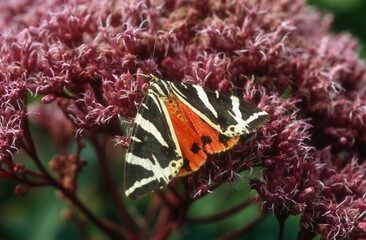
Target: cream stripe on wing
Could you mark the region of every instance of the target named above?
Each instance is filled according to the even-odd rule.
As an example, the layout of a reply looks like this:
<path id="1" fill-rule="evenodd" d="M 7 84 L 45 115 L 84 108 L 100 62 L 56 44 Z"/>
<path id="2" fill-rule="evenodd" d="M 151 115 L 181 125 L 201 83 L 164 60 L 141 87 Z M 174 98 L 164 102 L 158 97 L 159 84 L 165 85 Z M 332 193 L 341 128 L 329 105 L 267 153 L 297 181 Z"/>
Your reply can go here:
<path id="1" fill-rule="evenodd" d="M 247 134 L 251 132 L 248 130 L 249 126 L 250 123 L 255 120 L 259 118 L 258 117 L 263 115 L 267 115 L 267 112 L 263 111 L 253 113 L 248 118 L 244 120 L 242 114 L 242 113 L 240 110 L 240 101 L 237 97 L 233 96 L 231 96 L 232 105 L 233 107 L 232 109 L 234 114 L 233 114 L 229 112 L 230 115 L 234 118 L 237 123 L 237 124 L 235 127 L 239 129 L 240 131 L 244 131 Z"/>
<path id="2" fill-rule="evenodd" d="M 140 127 L 147 132 L 151 134 L 157 139 L 159 143 L 165 147 L 169 147 L 168 143 L 166 142 L 159 131 L 155 126 L 156 125 L 152 124 L 149 120 L 143 118 L 143 116 L 139 114 L 136 119 L 136 124 Z"/>
<path id="3" fill-rule="evenodd" d="M 150 159 L 146 158 L 141 158 L 131 153 L 127 153 L 126 160 L 129 163 L 133 165 L 137 165 L 142 167 L 149 171 L 153 172 L 153 176 L 155 176 L 155 178 L 163 178 L 167 184 L 169 180 L 168 176 L 172 175 L 172 171 L 169 165 L 167 167 L 163 168 L 161 166 L 158 161 L 154 155 L 152 155 L 153 161 L 154 159 L 155 165 Z"/>
<path id="4" fill-rule="evenodd" d="M 208 108 L 215 117 L 216 118 L 218 118 L 218 115 L 216 111 L 210 102 L 209 103 L 208 97 L 206 93 L 202 87 L 195 85 L 193 85 L 191 86 L 195 88 L 200 99 L 204 104 L 206 108 Z"/>
<path id="5" fill-rule="evenodd" d="M 150 91 L 161 96 L 165 96 L 164 92 L 160 87 L 158 84 L 153 84 L 148 91 Z M 157 92 L 155 92 L 152 88 L 156 89 Z"/>
<path id="6" fill-rule="evenodd" d="M 160 102 L 159 106 L 160 104 L 161 109 L 164 114 L 167 121 L 169 127 L 169 131 L 171 135 L 171 136 L 176 148 L 176 151 L 177 155 L 181 156 L 182 158 L 182 154 L 180 146 L 173 126 L 167 109 L 163 100 L 155 96 L 158 100 Z M 183 157 L 182 159 L 182 165 L 183 163 Z M 154 100 L 155 102 L 155 99 Z"/>
<path id="7" fill-rule="evenodd" d="M 153 155 L 151 155 L 155 164 L 149 159 L 145 158 L 140 158 L 136 156 L 131 153 L 127 153 L 126 160 L 129 164 L 141 166 L 147 170 L 152 172 L 153 176 L 146 178 L 142 178 L 138 181 L 137 179 L 132 186 L 125 190 L 127 196 L 134 192 L 137 188 L 142 187 L 147 184 L 154 180 L 158 181 L 162 186 L 168 184 L 171 178 L 172 178 L 179 172 L 180 168 L 178 168 L 180 161 L 172 161 L 166 168 L 162 168 L 157 158 Z M 161 184 L 161 178 L 165 182 Z M 173 163 L 174 163 L 176 167 L 172 167 Z"/>
<path id="8" fill-rule="evenodd" d="M 156 178 L 155 176 L 151 176 L 153 177 L 145 178 L 144 178 L 139 181 L 135 181 L 135 183 L 129 188 L 125 190 L 126 197 L 127 196 L 128 196 L 138 188 L 151 182 L 157 179 Z"/>
<path id="9" fill-rule="evenodd" d="M 180 101 L 181 101 L 190 108 L 201 118 L 206 122 L 212 127 L 217 130 L 217 131 L 222 132 L 222 131 L 219 125 L 212 122 L 207 116 L 203 114 L 194 107 L 185 99 L 183 94 L 172 84 L 171 85 L 173 91 Z"/>
<path id="10" fill-rule="evenodd" d="M 233 114 L 229 112 L 230 115 L 234 118 L 237 123 L 236 128 L 240 128 L 240 131 L 243 131 L 248 134 L 249 132 L 247 129 L 248 125 L 247 122 L 242 119 L 242 114 L 239 108 L 240 106 L 239 102 L 240 103 L 238 98 L 234 96 L 231 96 L 230 98 L 232 102 L 232 109 L 234 114 Z M 230 130 L 230 127 L 229 128 Z"/>
<path id="11" fill-rule="evenodd" d="M 257 119 L 259 118 L 257 117 L 264 115 L 268 115 L 268 113 L 264 111 L 260 111 L 262 112 L 259 112 L 252 114 L 249 118 L 244 121 L 248 123 L 248 124 Z"/>

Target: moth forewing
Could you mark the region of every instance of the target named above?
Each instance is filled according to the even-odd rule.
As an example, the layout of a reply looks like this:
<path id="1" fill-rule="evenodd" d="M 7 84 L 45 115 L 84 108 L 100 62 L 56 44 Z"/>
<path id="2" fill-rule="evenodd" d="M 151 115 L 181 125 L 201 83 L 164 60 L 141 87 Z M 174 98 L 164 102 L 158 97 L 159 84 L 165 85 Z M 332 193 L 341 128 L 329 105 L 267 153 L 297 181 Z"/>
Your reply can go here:
<path id="1" fill-rule="evenodd" d="M 173 177 L 177 175 L 183 164 L 182 153 L 175 133 L 165 106 L 162 100 L 156 94 L 149 92 L 144 98 L 139 109 L 135 122 L 129 147 L 126 155 L 125 168 L 125 193 L 130 199 L 135 199 L 168 184 Z"/>
<path id="2" fill-rule="evenodd" d="M 173 92 L 178 98 L 181 101 L 188 106 L 205 121 L 211 126 L 223 135 L 230 137 L 238 136 L 244 134 L 248 134 L 255 131 L 269 119 L 267 113 L 253 105 L 242 100 L 237 97 L 233 96 L 196 85 L 169 82 Z"/>

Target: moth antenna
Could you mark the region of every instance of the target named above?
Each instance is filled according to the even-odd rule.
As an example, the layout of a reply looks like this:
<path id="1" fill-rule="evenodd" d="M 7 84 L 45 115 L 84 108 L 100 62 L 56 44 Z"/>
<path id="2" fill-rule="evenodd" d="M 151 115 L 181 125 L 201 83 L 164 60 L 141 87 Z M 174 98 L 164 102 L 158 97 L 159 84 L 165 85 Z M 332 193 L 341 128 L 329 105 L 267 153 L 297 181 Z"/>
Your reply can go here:
<path id="1" fill-rule="evenodd" d="M 134 76 L 143 76 L 147 78 L 149 77 L 148 75 L 140 73 L 135 73 L 133 74 L 129 77 L 128 78 L 126 81 L 126 87 L 128 84 L 130 79 Z M 145 95 L 146 93 L 146 92 L 140 89 L 137 89 L 132 92 L 133 93 L 136 91 L 142 91 Z M 123 95 L 121 96 L 123 97 L 128 95 L 130 94 L 125 94 Z"/>
<path id="2" fill-rule="evenodd" d="M 148 76 L 148 75 L 140 73 L 135 73 L 131 75 L 126 81 L 126 84 L 127 86 L 129 81 L 132 77 L 137 76 L 143 76 L 147 78 Z"/>

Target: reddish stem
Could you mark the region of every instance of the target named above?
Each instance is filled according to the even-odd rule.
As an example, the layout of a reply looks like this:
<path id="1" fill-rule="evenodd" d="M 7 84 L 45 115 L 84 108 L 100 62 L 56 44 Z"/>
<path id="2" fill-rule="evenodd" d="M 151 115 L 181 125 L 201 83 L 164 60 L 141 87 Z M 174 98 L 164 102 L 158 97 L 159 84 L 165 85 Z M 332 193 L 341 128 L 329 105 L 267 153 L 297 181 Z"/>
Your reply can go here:
<path id="1" fill-rule="evenodd" d="M 54 179 L 47 171 L 42 164 L 36 152 L 32 137 L 29 128 L 28 119 L 29 118 L 25 117 L 23 122 L 24 126 L 24 137 L 25 149 L 29 155 L 35 163 L 38 168 L 43 174 L 45 179 L 47 179 L 51 185 L 60 190 L 63 194 L 66 197 L 73 202 L 73 204 L 81 210 L 88 218 L 92 222 L 104 232 L 112 239 L 119 239 L 123 236 L 121 233 L 111 229 L 105 223 L 101 221 L 94 215 L 90 211 L 78 197 L 65 188 Z"/>
<path id="2" fill-rule="evenodd" d="M 218 239 L 223 240 L 227 240 L 236 239 L 238 238 L 252 229 L 259 223 L 267 216 L 267 212 L 260 214 L 256 219 L 253 220 L 248 224 L 226 235 Z"/>
<path id="3" fill-rule="evenodd" d="M 173 187 L 172 184 L 169 184 L 168 187 L 170 190 L 178 200 L 179 201 L 183 202 L 185 201 L 184 196 L 181 196 L 177 191 L 174 185 Z"/>
<path id="4" fill-rule="evenodd" d="M 35 187 L 46 186 L 50 184 L 47 180 L 43 181 L 32 181 L 24 177 L 24 178 L 18 176 L 14 174 L 13 175 L 12 177 L 18 181 L 25 184 L 29 185 L 31 187 Z"/>
<path id="5" fill-rule="evenodd" d="M 44 178 L 43 174 L 26 168 L 25 170 L 25 174 L 31 175 L 38 178 Z"/>
<path id="6" fill-rule="evenodd" d="M 166 239 L 173 230 L 180 228 L 186 218 L 187 212 L 188 207 L 190 203 L 187 198 L 185 199 L 175 191 L 168 195 L 163 194 L 161 191 L 157 191 L 157 194 L 160 198 L 163 204 L 162 210 L 160 212 L 155 229 L 155 234 L 151 239 Z"/>
<path id="7" fill-rule="evenodd" d="M 126 211 L 126 209 L 121 198 L 118 190 L 117 189 L 113 179 L 111 178 L 111 174 L 109 169 L 108 164 L 107 158 L 105 154 L 105 147 L 100 145 L 96 137 L 92 134 L 90 134 L 89 137 L 96 150 L 100 164 L 103 176 L 107 184 L 107 186 L 111 194 L 118 213 L 123 223 L 126 227 L 129 234 L 129 238 L 132 239 L 137 239 L 137 237 L 134 232 L 133 229 L 130 219 Z"/>
<path id="8" fill-rule="evenodd" d="M 151 198 L 150 202 L 147 209 L 145 217 L 146 221 L 146 222 L 148 225 L 152 225 L 154 220 L 158 213 L 158 211 L 161 205 L 161 202 L 158 195 L 154 194 Z"/>
<path id="9" fill-rule="evenodd" d="M 166 239 L 172 230 L 172 224 L 174 224 L 173 219 L 171 219 L 171 208 L 165 205 L 160 212 L 159 216 L 157 220 L 157 223 L 154 229 L 154 236 L 151 237 L 151 239 L 158 240 L 162 239 Z"/>
<path id="10" fill-rule="evenodd" d="M 156 190 L 155 192 L 159 198 L 163 205 L 170 207 L 168 208 L 173 208 L 175 207 L 173 203 L 169 200 L 167 196 L 164 192 L 160 190 Z"/>
<path id="11" fill-rule="evenodd" d="M 80 141 L 80 137 L 76 137 L 77 146 L 76 155 L 75 153 L 76 160 L 76 164 L 75 177 L 73 179 L 73 186 L 75 186 L 75 190 L 76 192 L 78 176 L 80 172 L 82 167 L 80 163 L 80 159 L 81 151 L 82 150 L 84 146 L 82 142 Z"/>
<path id="12" fill-rule="evenodd" d="M 284 234 L 284 230 L 285 222 L 287 218 L 288 217 L 279 217 L 281 218 L 277 218 L 279 222 L 279 232 L 278 239 L 281 240 L 283 239 Z"/>
<path id="13" fill-rule="evenodd" d="M 5 173 L 0 173 L 0 178 L 12 178 L 12 175 L 6 173 L 4 174 Z"/>
<path id="14" fill-rule="evenodd" d="M 2 162 L 5 162 L 8 168 L 8 171 L 1 167 L 0 170 L 0 177 L 3 178 L 12 178 L 14 174 L 13 165 L 12 161 L 6 158 L 2 160 L 4 161 Z"/>
<path id="15" fill-rule="evenodd" d="M 238 211 L 248 206 L 254 202 L 254 199 L 250 199 L 232 208 L 217 214 L 211 216 L 205 217 L 191 218 L 187 218 L 187 222 L 192 223 L 207 223 L 220 220 L 230 216 L 233 214 L 238 213 Z"/>

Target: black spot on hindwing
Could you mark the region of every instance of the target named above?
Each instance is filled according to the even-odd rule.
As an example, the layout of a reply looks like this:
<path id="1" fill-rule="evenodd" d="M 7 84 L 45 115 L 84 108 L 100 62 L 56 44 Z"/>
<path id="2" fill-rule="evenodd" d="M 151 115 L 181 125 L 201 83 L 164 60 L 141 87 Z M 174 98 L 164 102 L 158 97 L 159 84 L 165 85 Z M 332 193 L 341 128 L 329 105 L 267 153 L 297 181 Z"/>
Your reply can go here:
<path id="1" fill-rule="evenodd" d="M 213 141 L 212 140 L 210 136 L 202 136 L 201 139 L 204 146 L 207 144 L 209 144 Z"/>
<path id="2" fill-rule="evenodd" d="M 220 133 L 218 139 L 220 143 L 222 143 L 225 147 L 229 147 L 228 146 L 227 142 L 229 141 L 231 137 L 226 136 Z"/>
<path id="3" fill-rule="evenodd" d="M 188 172 L 190 172 L 192 170 L 189 165 L 189 160 L 185 158 L 184 157 L 183 166 L 182 168 L 186 170 Z"/>
<path id="4" fill-rule="evenodd" d="M 199 146 L 195 141 L 192 145 L 192 146 L 190 150 L 195 154 L 197 154 L 200 150 L 201 148 Z"/>

